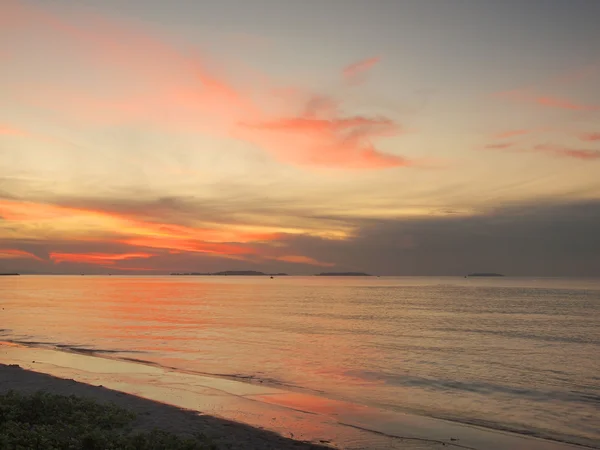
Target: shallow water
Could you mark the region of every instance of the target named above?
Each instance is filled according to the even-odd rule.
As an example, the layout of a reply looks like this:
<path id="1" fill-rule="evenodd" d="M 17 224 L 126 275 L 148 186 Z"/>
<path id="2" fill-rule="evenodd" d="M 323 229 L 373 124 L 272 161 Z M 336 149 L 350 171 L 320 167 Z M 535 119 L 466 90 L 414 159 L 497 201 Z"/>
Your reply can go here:
<path id="1" fill-rule="evenodd" d="M 163 277 L 21 276 L 0 279 L 1 339 L 64 346 L 81 351 L 105 352 L 114 357 L 133 358 L 190 371 L 228 376 L 256 383 L 266 383 L 391 410 L 402 411 L 599 447 L 600 439 L 600 280 L 501 278 L 354 278 L 280 277 L 275 279 L 246 277 Z"/>

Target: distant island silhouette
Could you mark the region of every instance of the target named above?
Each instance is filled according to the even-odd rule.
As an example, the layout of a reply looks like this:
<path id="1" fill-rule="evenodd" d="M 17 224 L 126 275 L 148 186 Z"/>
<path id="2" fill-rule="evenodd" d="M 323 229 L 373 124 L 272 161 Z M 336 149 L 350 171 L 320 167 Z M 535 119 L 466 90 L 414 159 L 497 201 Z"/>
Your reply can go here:
<path id="1" fill-rule="evenodd" d="M 270 274 L 262 272 L 256 271 L 247 270 L 245 271 L 224 271 L 212 273 L 200 273 L 196 272 L 178 273 L 171 273 L 172 276 L 286 276 L 289 274 L 283 273 L 276 273 Z"/>
<path id="2" fill-rule="evenodd" d="M 360 272 L 324 272 L 322 273 L 317 274 L 314 276 L 373 276 L 371 275 L 366 273 Z"/>
<path id="3" fill-rule="evenodd" d="M 0 276 L 18 276 L 21 274 L 17 273 L 0 273 Z"/>
<path id="4" fill-rule="evenodd" d="M 493 273 L 488 273 L 482 272 L 484 273 L 471 273 L 466 276 L 469 277 L 501 277 L 505 276 L 503 274 Z"/>

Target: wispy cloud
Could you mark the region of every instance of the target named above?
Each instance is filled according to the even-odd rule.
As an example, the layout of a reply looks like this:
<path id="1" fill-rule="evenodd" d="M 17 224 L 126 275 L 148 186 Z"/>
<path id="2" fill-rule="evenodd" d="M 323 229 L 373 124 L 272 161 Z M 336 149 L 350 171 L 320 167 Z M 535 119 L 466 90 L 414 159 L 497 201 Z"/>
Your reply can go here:
<path id="1" fill-rule="evenodd" d="M 593 142 L 600 141 L 600 132 L 593 132 L 589 133 L 583 133 L 579 134 L 580 141 L 581 140 L 585 142 Z"/>
<path id="2" fill-rule="evenodd" d="M 600 151 L 596 150 L 582 149 L 571 148 L 558 145 L 541 144 L 534 147 L 533 151 L 551 154 L 553 155 L 572 158 L 582 160 L 589 161 L 596 160 L 600 160 Z"/>
<path id="3" fill-rule="evenodd" d="M 495 97 L 521 103 L 533 104 L 544 107 L 562 109 L 576 111 L 596 111 L 600 110 L 600 106 L 580 103 L 567 99 L 543 94 L 539 94 L 533 91 L 515 90 L 493 94 Z"/>
<path id="4" fill-rule="evenodd" d="M 599 110 L 600 107 L 596 105 L 588 105 L 574 102 L 568 99 L 566 99 L 548 96 L 535 96 L 528 99 L 542 106 L 580 111 L 592 111 Z"/>
<path id="5" fill-rule="evenodd" d="M 24 239 L 31 243 L 62 240 L 78 243 L 79 251 L 63 251 L 52 249 L 49 256 L 54 263 L 88 264 L 120 268 L 122 263 L 133 259 L 146 260 L 151 258 L 160 260 L 169 255 L 191 255 L 198 254 L 222 258 L 241 260 L 270 260 L 320 266 L 327 264 L 304 255 L 297 254 L 290 257 L 286 249 L 286 234 L 257 229 L 239 229 L 239 227 L 214 224 L 213 227 L 185 225 L 169 222 L 173 215 L 167 210 L 133 210 L 129 212 L 121 212 L 82 208 L 13 200 L 0 200 L 0 216 L 4 220 L 0 224 L 0 238 L 3 233 L 3 225 L 10 227 L 13 238 Z M 0 258 L 28 258 L 41 260 L 31 253 L 20 250 L 0 250 Z M 118 248 L 122 251 L 97 251 L 97 247 Z M 44 230 L 43 236 L 39 232 L 40 228 Z"/>
<path id="6" fill-rule="evenodd" d="M 536 152 L 554 156 L 563 157 L 589 161 L 600 160 L 600 151 L 591 149 L 579 149 L 560 145 L 548 144 L 539 144 L 532 147 L 525 147 L 517 148 L 514 143 L 495 143 L 484 146 L 484 148 L 494 150 L 515 152 L 516 153 L 521 153 Z"/>
<path id="7" fill-rule="evenodd" d="M 147 237 L 125 239 L 118 242 L 135 247 L 153 248 L 158 249 L 175 250 L 183 252 L 200 253 L 210 254 L 225 257 L 247 255 L 259 253 L 251 245 L 243 244 L 206 242 L 206 241 L 190 239 L 183 239 L 176 237 L 163 237 L 159 238 Z"/>
<path id="8" fill-rule="evenodd" d="M 0 136 L 25 136 L 29 133 L 27 133 L 23 130 L 19 129 L 9 126 L 0 124 Z"/>
<path id="9" fill-rule="evenodd" d="M 0 259 L 31 259 L 39 261 L 42 261 L 42 259 L 35 255 L 29 252 L 17 249 L 0 248 Z"/>
<path id="10" fill-rule="evenodd" d="M 537 130 L 529 129 L 519 129 L 515 130 L 509 130 L 497 133 L 492 136 L 493 138 L 498 139 L 504 139 L 519 136 L 521 136 L 533 133 L 533 132 Z"/>
<path id="11" fill-rule="evenodd" d="M 514 146 L 514 143 L 492 143 L 494 144 L 489 144 L 484 147 L 487 149 L 506 149 L 511 147 Z"/>
<path id="12" fill-rule="evenodd" d="M 364 75 L 374 66 L 380 62 L 381 58 L 377 56 L 369 58 L 354 63 L 347 66 L 343 69 L 343 75 L 345 80 L 350 83 L 356 83 L 361 81 L 364 79 Z"/>
<path id="13" fill-rule="evenodd" d="M 113 254 L 107 253 L 69 253 L 51 252 L 49 256 L 52 261 L 56 263 L 80 263 L 106 266 L 107 265 L 113 265 L 120 261 L 136 259 L 145 259 L 157 256 L 153 254 L 140 252 L 136 253 Z"/>
<path id="14" fill-rule="evenodd" d="M 271 151 L 282 159 L 300 164 L 336 168 L 350 168 L 354 169 L 369 168 L 400 167 L 411 166 L 411 162 L 403 157 L 385 154 L 377 150 L 372 143 L 378 137 L 398 135 L 398 126 L 390 120 L 382 118 L 346 117 L 317 118 L 309 116 L 298 117 L 278 119 L 272 121 L 258 122 L 245 124 L 244 136 Z"/>
<path id="15" fill-rule="evenodd" d="M 315 266 L 328 267 L 332 267 L 336 265 L 332 263 L 322 262 L 310 257 L 298 255 L 287 255 L 283 256 L 275 257 L 276 260 L 281 261 L 301 264 L 305 264 Z"/>

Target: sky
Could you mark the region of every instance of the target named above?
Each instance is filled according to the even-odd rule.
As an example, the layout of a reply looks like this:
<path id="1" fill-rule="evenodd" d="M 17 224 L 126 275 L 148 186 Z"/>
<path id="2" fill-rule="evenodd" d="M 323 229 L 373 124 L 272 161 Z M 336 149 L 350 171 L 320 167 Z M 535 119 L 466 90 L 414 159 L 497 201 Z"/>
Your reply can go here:
<path id="1" fill-rule="evenodd" d="M 225 0 L 218 2 L 139 0 L 0 0 L 0 272 L 154 274 L 188 271 L 253 270 L 299 274 L 342 271 L 361 271 L 381 275 L 460 275 L 477 270 L 527 276 L 600 276 L 600 27 L 600 2 L 585 0 L 480 0 L 303 0 Z"/>

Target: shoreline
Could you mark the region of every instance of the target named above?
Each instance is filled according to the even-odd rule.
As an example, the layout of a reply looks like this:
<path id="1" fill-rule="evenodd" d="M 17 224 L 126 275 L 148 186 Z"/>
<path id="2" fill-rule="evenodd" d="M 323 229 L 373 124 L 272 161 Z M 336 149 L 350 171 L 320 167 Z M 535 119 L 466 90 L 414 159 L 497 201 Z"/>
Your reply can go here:
<path id="1" fill-rule="evenodd" d="M 4 394 L 12 390 L 24 394 L 32 394 L 39 391 L 62 395 L 72 395 L 93 400 L 101 404 L 112 403 L 136 414 L 133 432 L 148 432 L 155 428 L 181 436 L 191 438 L 196 432 L 206 436 L 220 448 L 243 449 L 270 449 L 325 450 L 330 447 L 290 439 L 270 431 L 256 428 L 212 416 L 202 415 L 196 411 L 184 409 L 106 388 L 102 385 L 96 386 L 25 369 L 17 365 L 5 365 L 0 363 L 0 394 Z"/>
<path id="2" fill-rule="evenodd" d="M 153 401 L 158 404 L 195 411 L 205 417 L 236 423 L 255 430 L 263 429 L 281 435 L 317 444 L 324 444 L 334 448 L 362 448 L 379 449 L 397 448 L 410 449 L 467 448 L 479 450 L 505 450 L 519 448 L 531 450 L 559 450 L 592 448 L 441 420 L 374 409 L 369 407 L 242 381 L 171 370 L 158 365 L 119 359 L 106 355 L 95 355 L 74 351 L 26 346 L 0 341 L 0 364 L 19 364 L 23 370 L 46 374 L 63 379 L 74 379 L 93 388 L 99 384 L 109 389 Z"/>

